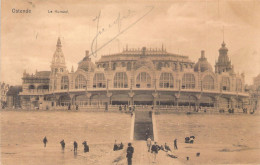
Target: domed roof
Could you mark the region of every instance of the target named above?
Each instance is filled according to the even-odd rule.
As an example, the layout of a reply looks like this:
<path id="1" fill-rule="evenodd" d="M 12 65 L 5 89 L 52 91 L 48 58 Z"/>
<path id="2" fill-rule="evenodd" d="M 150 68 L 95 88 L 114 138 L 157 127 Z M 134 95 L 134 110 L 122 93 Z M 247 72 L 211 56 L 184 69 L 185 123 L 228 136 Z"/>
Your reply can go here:
<path id="1" fill-rule="evenodd" d="M 135 64 L 135 69 L 137 69 L 143 66 L 149 67 L 148 68 L 153 70 L 154 69 L 154 65 L 152 61 L 150 59 L 143 57 L 141 59 L 140 57 L 140 61 L 139 59 Z"/>
<path id="2" fill-rule="evenodd" d="M 201 51 L 201 59 L 200 57 L 197 63 L 196 63 L 194 67 L 194 71 L 196 72 L 200 70 L 202 72 L 209 70 L 209 71 L 213 71 L 212 67 L 205 57 L 205 52 L 203 51 Z"/>
<path id="3" fill-rule="evenodd" d="M 221 49 L 220 47 L 219 51 L 228 51 L 228 47 L 227 49 L 225 42 L 223 41 L 222 45 L 221 43 Z"/>
<path id="4" fill-rule="evenodd" d="M 143 66 L 149 67 L 148 68 L 153 70 L 154 69 L 154 65 L 152 61 L 147 57 L 146 57 L 145 53 L 146 55 L 146 47 L 143 47 L 142 50 L 142 54 L 141 52 L 140 58 L 135 64 L 135 69 L 137 69 Z"/>
<path id="5" fill-rule="evenodd" d="M 86 55 L 83 59 L 83 60 L 79 62 L 78 68 L 83 70 L 86 71 L 94 71 L 95 67 L 95 64 L 91 62 L 91 59 L 89 57 L 89 53 L 90 52 L 86 51 Z"/>

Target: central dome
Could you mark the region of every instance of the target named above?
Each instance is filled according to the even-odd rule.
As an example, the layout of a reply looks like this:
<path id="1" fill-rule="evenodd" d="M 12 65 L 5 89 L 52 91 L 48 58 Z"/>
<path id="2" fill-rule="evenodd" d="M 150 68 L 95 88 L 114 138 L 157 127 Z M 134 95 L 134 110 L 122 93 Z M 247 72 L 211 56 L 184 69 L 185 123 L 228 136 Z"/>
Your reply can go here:
<path id="1" fill-rule="evenodd" d="M 90 58 L 89 57 L 89 53 L 90 52 L 86 51 L 86 55 L 80 63 L 79 61 L 79 65 L 78 68 L 83 70 L 86 71 L 93 71 L 95 67 L 94 63 L 92 63 Z"/>
<path id="2" fill-rule="evenodd" d="M 203 51 L 201 51 L 201 58 L 199 58 L 199 61 L 195 64 L 194 69 L 195 72 L 198 72 L 200 70 L 201 72 L 208 71 L 213 71 L 212 67 L 205 57 L 205 52 Z"/>

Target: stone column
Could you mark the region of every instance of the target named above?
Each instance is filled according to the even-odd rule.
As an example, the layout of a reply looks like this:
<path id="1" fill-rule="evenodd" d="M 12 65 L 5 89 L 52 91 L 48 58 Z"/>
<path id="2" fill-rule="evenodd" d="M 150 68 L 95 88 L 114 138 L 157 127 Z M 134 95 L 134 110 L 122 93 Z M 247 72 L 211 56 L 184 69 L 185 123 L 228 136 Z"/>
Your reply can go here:
<path id="1" fill-rule="evenodd" d="M 156 107 L 157 103 L 157 99 L 159 95 L 158 96 L 158 92 L 154 92 L 153 94 L 152 92 L 153 98 L 153 103 L 154 109 Z"/>
<path id="2" fill-rule="evenodd" d="M 231 104 L 231 108 L 235 108 L 235 104 L 236 102 L 234 97 L 231 97 L 230 100 Z"/>
<path id="3" fill-rule="evenodd" d="M 109 104 L 112 105 L 112 101 L 111 96 L 112 98 L 112 93 L 111 92 L 107 92 L 106 96 L 109 98 Z"/>
<path id="4" fill-rule="evenodd" d="M 72 109 L 76 108 L 74 107 L 75 105 L 75 99 L 74 101 L 75 97 L 74 99 L 75 95 L 76 94 L 69 94 L 70 98 L 70 104 Z"/>
<path id="5" fill-rule="evenodd" d="M 58 103 L 58 101 L 60 97 L 59 95 L 54 95 L 53 100 L 54 104 L 54 108 L 56 108 Z"/>
<path id="6" fill-rule="evenodd" d="M 219 110 L 219 106 L 220 96 L 216 96 L 214 102 L 214 108 L 217 110 Z"/>
<path id="7" fill-rule="evenodd" d="M 130 105 L 132 106 L 134 103 L 133 98 L 135 94 L 135 93 L 131 91 L 131 92 L 128 93 L 130 100 Z"/>
<path id="8" fill-rule="evenodd" d="M 92 94 L 88 92 L 86 92 L 86 96 L 88 100 L 88 106 L 91 105 L 91 99 L 90 101 Z"/>
<path id="9" fill-rule="evenodd" d="M 199 108 L 200 104 L 200 99 L 202 95 L 203 94 L 196 94 L 196 98 L 197 98 L 196 102 L 196 106 L 198 106 Z"/>
<path id="10" fill-rule="evenodd" d="M 181 92 L 175 94 L 176 101 L 176 103 L 177 109 L 179 105 L 180 93 Z"/>

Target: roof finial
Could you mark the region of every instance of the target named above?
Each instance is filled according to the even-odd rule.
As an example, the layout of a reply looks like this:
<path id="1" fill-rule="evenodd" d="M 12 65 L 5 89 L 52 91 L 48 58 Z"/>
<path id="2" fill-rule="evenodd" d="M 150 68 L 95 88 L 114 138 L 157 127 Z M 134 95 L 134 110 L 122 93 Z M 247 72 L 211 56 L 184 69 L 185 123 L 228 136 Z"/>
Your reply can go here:
<path id="1" fill-rule="evenodd" d="M 58 34 L 60 38 L 60 24 L 58 24 Z"/>
<path id="2" fill-rule="evenodd" d="M 57 44 L 56 46 L 59 47 L 61 47 L 61 44 L 60 37 L 58 37 Z"/>
<path id="3" fill-rule="evenodd" d="M 164 47 L 162 42 L 162 51 L 164 51 Z"/>
<path id="4" fill-rule="evenodd" d="M 224 36 L 225 38 L 224 33 L 225 35 L 224 30 L 224 24 L 222 28 L 223 38 L 223 43 L 225 43 L 224 40 L 225 40 Z"/>

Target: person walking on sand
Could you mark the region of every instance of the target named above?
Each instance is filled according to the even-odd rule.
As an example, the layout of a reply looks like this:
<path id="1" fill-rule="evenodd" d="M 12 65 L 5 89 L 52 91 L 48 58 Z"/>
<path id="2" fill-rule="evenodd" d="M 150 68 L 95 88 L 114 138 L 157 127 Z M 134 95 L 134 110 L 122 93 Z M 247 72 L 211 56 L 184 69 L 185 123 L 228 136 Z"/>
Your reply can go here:
<path id="1" fill-rule="evenodd" d="M 132 159 L 134 151 L 134 148 L 133 148 L 131 143 L 128 143 L 127 153 L 126 158 L 127 156 L 128 165 L 132 165 Z"/>
<path id="2" fill-rule="evenodd" d="M 84 153 L 89 152 L 89 147 L 87 143 L 87 141 L 85 141 L 82 143 L 84 147 L 84 152 L 86 152 Z"/>
<path id="3" fill-rule="evenodd" d="M 155 154 L 154 155 L 154 163 L 156 160 L 156 154 L 157 156 L 159 149 L 159 145 L 158 147 L 157 142 L 154 142 L 153 146 L 152 144 L 151 153 Z"/>
<path id="4" fill-rule="evenodd" d="M 65 147 L 65 143 L 63 139 L 60 143 L 62 148 L 62 151 L 64 151 Z"/>
<path id="5" fill-rule="evenodd" d="M 45 148 L 48 141 L 46 135 L 43 140 L 44 146 Z"/>
<path id="6" fill-rule="evenodd" d="M 150 153 L 151 145 L 151 141 L 152 141 L 150 137 L 148 137 L 147 142 L 148 153 L 149 151 Z"/>
<path id="7" fill-rule="evenodd" d="M 78 145 L 76 141 L 74 141 L 74 153 L 77 152 Z"/>
<path id="8" fill-rule="evenodd" d="M 177 139 L 175 139 L 174 142 L 174 149 L 177 150 L 178 150 L 177 143 Z"/>

